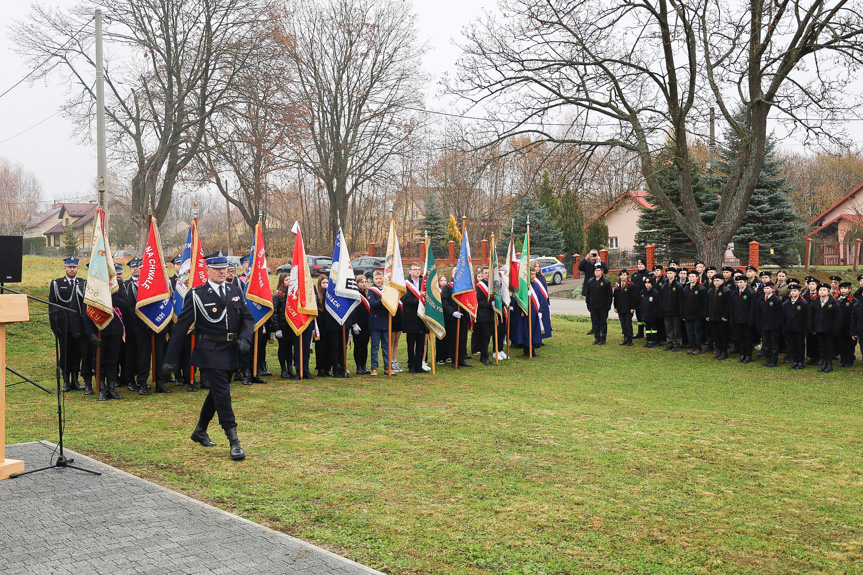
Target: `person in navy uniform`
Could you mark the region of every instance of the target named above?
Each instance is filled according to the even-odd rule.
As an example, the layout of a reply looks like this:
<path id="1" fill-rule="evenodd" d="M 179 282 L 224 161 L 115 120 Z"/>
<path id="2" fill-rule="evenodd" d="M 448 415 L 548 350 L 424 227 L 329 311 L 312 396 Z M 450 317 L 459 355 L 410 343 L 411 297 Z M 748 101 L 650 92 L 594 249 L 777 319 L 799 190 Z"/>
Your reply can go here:
<path id="1" fill-rule="evenodd" d="M 708 289 L 705 306 L 705 317 L 715 349 L 714 359 L 723 360 L 728 358 L 729 326 L 732 291 L 726 286 L 722 275 L 714 275 L 712 279 L 713 286 Z"/>
<path id="2" fill-rule="evenodd" d="M 820 363 L 820 355 L 818 347 L 818 337 L 807 329 L 806 342 L 806 350 L 808 358 L 807 364 L 812 365 Z M 813 276 L 807 276 L 805 279 L 805 284 L 803 292 L 800 296 L 808 303 L 816 302 L 819 298 L 818 292 L 819 280 Z"/>
<path id="3" fill-rule="evenodd" d="M 81 340 L 85 338 L 84 310 L 81 305 L 81 300 L 78 296 L 78 286 L 84 282 L 77 277 L 79 260 L 73 257 L 63 260 L 65 273 L 63 277 L 52 280 L 49 286 L 49 301 L 72 311 L 64 312 L 52 307 L 49 311 L 50 326 L 59 343 L 59 366 L 62 371 L 64 386 L 62 390 L 66 392 L 86 389 L 77 381 L 81 367 L 83 346 Z M 91 382 L 85 382 L 90 389 Z"/>
<path id="4" fill-rule="evenodd" d="M 819 372 L 828 373 L 833 371 L 834 347 L 834 338 L 838 334 L 842 324 L 842 315 L 837 300 L 830 295 L 831 287 L 828 283 L 820 283 L 818 290 L 818 299 L 809 303 L 808 310 L 808 331 L 817 338 L 820 361 Z"/>
<path id="5" fill-rule="evenodd" d="M 808 303 L 801 295 L 801 287 L 795 278 L 788 281 L 788 290 L 789 296 L 783 303 L 783 331 L 786 339 L 788 355 L 792 364 L 788 369 L 797 370 L 804 370 L 805 352 L 805 336 L 807 329 Z"/>
<path id="6" fill-rule="evenodd" d="M 118 289 L 111 297 L 114 317 L 101 333 L 101 338 L 97 335 L 98 329 L 94 323 L 88 318 L 85 322 L 85 327 L 88 337 L 94 348 L 100 348 L 100 365 L 99 390 L 98 401 L 104 401 L 111 399 L 124 399 L 116 390 L 118 384 L 119 368 L 121 361 L 121 349 L 126 333 L 124 322 L 123 311 L 127 306 L 125 299 L 125 292 Z"/>
<path id="7" fill-rule="evenodd" d="M 772 368 L 778 366 L 779 346 L 779 335 L 781 330 L 783 314 L 781 301 L 774 291 L 775 285 L 771 280 L 763 281 L 761 286 L 762 294 L 757 300 L 757 307 L 755 326 L 760 335 L 764 360 L 763 365 Z"/>
<path id="8" fill-rule="evenodd" d="M 736 288 L 732 294 L 730 322 L 737 338 L 739 357 L 738 363 L 748 363 L 752 362 L 753 342 L 753 330 L 755 322 L 755 295 L 745 275 L 738 273 L 735 277 Z"/>
<path id="9" fill-rule="evenodd" d="M 689 355 L 698 355 L 702 353 L 702 345 L 704 338 L 704 324 L 707 290 L 700 282 L 701 275 L 696 269 L 688 270 L 687 277 L 688 282 L 683 289 L 681 308 L 681 316 L 686 329 Z"/>
<path id="10" fill-rule="evenodd" d="M 155 354 L 155 367 L 162 364 L 166 343 L 165 332 L 157 333 L 137 315 L 136 310 L 138 295 L 141 259 L 137 257 L 128 263 L 132 271 L 132 276 L 126 283 L 127 313 L 125 317 L 126 332 L 132 334 L 134 343 L 131 352 L 134 358 L 134 362 L 138 391 L 140 395 L 146 396 L 150 395 L 148 383 L 153 355 Z M 164 384 L 164 374 L 156 373 L 155 378 L 155 393 L 172 393 Z M 169 378 L 173 374 L 166 374 Z"/>
<path id="11" fill-rule="evenodd" d="M 473 336 L 477 343 L 481 363 L 487 366 L 492 365 L 489 356 L 489 346 L 493 332 L 495 315 L 493 299 L 488 284 L 490 272 L 488 266 L 481 266 L 478 274 L 475 288 L 478 304 L 476 319 L 473 330 Z M 421 362 L 417 367 L 422 371 Z M 420 358 L 422 353 L 420 350 Z M 413 272 L 413 265 L 411 271 Z"/>
<path id="12" fill-rule="evenodd" d="M 230 377 L 238 364 L 238 353 L 250 353 L 254 322 L 239 289 L 225 282 L 227 274 L 227 258 L 219 252 L 206 259 L 209 281 L 187 292 L 187 301 L 173 329 L 161 371 L 165 374 L 177 368 L 183 343 L 190 328 L 194 327 L 196 342 L 192 355 L 192 363 L 205 374 L 209 383 L 209 390 L 201 409 L 199 419 L 190 439 L 206 447 L 211 447 L 216 444 L 207 435 L 207 428 L 215 413 L 219 415 L 219 422 L 229 440 L 231 460 L 243 460 L 246 455 L 237 436 L 235 416 L 232 407 L 230 393 Z"/>
<path id="13" fill-rule="evenodd" d="M 468 357 L 467 351 L 468 329 L 470 321 L 470 317 L 464 317 L 460 307 L 453 297 L 453 286 L 450 282 L 441 288 L 441 303 L 444 311 L 448 348 L 447 355 L 452 358 L 453 367 L 474 367 L 466 361 Z M 524 347 L 527 349 L 527 342 Z M 458 331 L 458 337 L 455 336 Z"/>
<path id="14" fill-rule="evenodd" d="M 641 292 L 641 300 L 639 305 L 645 326 L 645 337 L 646 341 L 643 347 L 649 348 L 653 348 L 657 346 L 658 338 L 658 326 L 662 322 L 659 304 L 659 292 L 654 286 L 655 278 L 654 274 L 644 275 L 644 286 Z"/>
<path id="15" fill-rule="evenodd" d="M 422 367 L 425 343 L 425 335 L 428 331 L 423 321 L 418 314 L 418 308 L 420 303 L 422 284 L 422 271 L 420 265 L 416 263 L 412 263 L 409 268 L 409 274 L 406 280 L 406 292 L 401 299 L 403 306 L 401 316 L 401 327 L 406 336 L 409 373 L 424 374 L 425 372 Z"/>
<path id="16" fill-rule="evenodd" d="M 678 269 L 669 266 L 666 270 L 666 281 L 659 286 L 660 298 L 660 303 L 667 340 L 665 351 L 679 351 L 682 340 L 681 331 L 681 311 L 683 287 L 677 279 Z"/>
<path id="17" fill-rule="evenodd" d="M 593 334 L 595 338 L 593 345 L 605 345 L 607 336 L 607 318 L 613 302 L 613 288 L 611 283 L 605 275 L 603 266 L 598 263 L 594 267 L 594 277 L 587 282 L 585 293 L 586 306 L 590 314 Z"/>
<path id="18" fill-rule="evenodd" d="M 621 325 L 623 340 L 619 345 L 632 346 L 633 342 L 633 337 L 632 321 L 633 315 L 638 307 L 637 298 L 637 291 L 633 284 L 628 280 L 628 270 L 624 268 L 619 271 L 619 281 L 614 285 L 613 300 L 613 307 L 618 316 Z"/>
<path id="19" fill-rule="evenodd" d="M 844 281 L 839 284 L 840 295 L 836 299 L 842 313 L 842 324 L 838 334 L 835 339 L 835 349 L 840 357 L 840 367 L 853 367 L 855 356 L 854 352 L 856 345 L 850 334 L 850 327 L 851 315 L 856 302 L 851 294 L 851 282 Z"/>
<path id="20" fill-rule="evenodd" d="M 368 359 L 370 336 L 369 324 L 370 304 L 368 298 L 368 278 L 363 274 L 357 274 L 355 279 L 358 291 L 361 295 L 361 301 L 359 306 L 355 307 L 350 320 L 354 350 L 353 354 L 356 367 L 356 374 L 361 375 L 367 375 L 371 373 L 366 367 Z"/>
<path id="21" fill-rule="evenodd" d="M 651 273 L 646 268 L 646 261 L 642 258 L 637 259 L 637 270 L 631 275 L 631 283 L 634 290 L 634 301 L 636 305 L 635 311 L 638 327 L 636 334 L 633 337 L 633 339 L 639 339 L 644 337 L 644 322 L 640 308 L 641 295 L 644 288 L 644 279 Z"/>

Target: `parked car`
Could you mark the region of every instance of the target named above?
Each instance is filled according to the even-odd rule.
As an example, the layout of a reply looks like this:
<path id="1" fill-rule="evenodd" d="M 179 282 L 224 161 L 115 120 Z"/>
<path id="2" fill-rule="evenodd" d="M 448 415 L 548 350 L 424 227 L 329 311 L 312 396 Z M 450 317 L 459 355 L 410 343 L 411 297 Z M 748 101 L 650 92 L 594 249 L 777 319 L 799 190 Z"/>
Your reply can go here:
<path id="1" fill-rule="evenodd" d="M 351 261 L 355 274 L 364 274 L 367 278 L 371 279 L 375 270 L 383 271 L 385 266 L 385 258 L 369 256 L 361 256 Z"/>
<path id="2" fill-rule="evenodd" d="M 307 255 L 306 257 L 311 276 L 316 277 L 320 275 L 324 275 L 328 277 L 331 271 L 332 261 L 331 257 L 325 256 L 319 256 Z M 286 273 L 290 273 L 292 265 L 290 261 L 277 268 L 277 274 Z"/>
<path id="3" fill-rule="evenodd" d="M 539 261 L 541 268 L 541 272 L 547 282 L 558 286 L 566 276 L 566 267 L 554 257 L 534 257 L 534 261 Z"/>
<path id="4" fill-rule="evenodd" d="M 136 254 L 136 250 L 116 250 L 112 255 L 112 259 L 129 258 L 133 258 Z"/>

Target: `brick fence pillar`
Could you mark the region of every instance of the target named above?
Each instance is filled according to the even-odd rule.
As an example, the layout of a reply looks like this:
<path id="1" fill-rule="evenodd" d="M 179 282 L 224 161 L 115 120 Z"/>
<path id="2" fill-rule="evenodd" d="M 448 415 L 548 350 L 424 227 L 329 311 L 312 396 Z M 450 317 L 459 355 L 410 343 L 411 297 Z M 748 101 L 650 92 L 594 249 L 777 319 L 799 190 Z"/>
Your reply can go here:
<path id="1" fill-rule="evenodd" d="M 370 242 L 369 247 L 369 256 L 374 257 L 375 255 L 375 244 L 374 242 Z"/>
<path id="2" fill-rule="evenodd" d="M 760 246 L 759 242 L 752 240 L 754 241 L 749 242 L 749 256 L 748 265 L 758 268 L 759 266 L 759 258 Z"/>
<path id="3" fill-rule="evenodd" d="M 646 246 L 646 258 L 645 256 L 646 264 L 646 269 L 651 272 L 655 263 L 655 246 L 652 244 Z"/>
<path id="4" fill-rule="evenodd" d="M 581 255 L 576 252 L 573 256 L 573 268 L 572 277 L 575 279 L 579 279 L 580 277 L 579 263 Z"/>
<path id="5" fill-rule="evenodd" d="M 448 243 L 448 251 L 449 259 L 452 263 L 456 261 L 455 250 L 455 243 L 452 239 Z"/>
<path id="6" fill-rule="evenodd" d="M 601 249 L 599 252 L 600 259 L 606 266 L 607 268 L 608 262 L 608 250 L 606 249 Z"/>
<path id="7" fill-rule="evenodd" d="M 420 240 L 419 245 L 420 257 L 421 265 L 426 259 L 426 245 L 425 240 Z"/>
<path id="8" fill-rule="evenodd" d="M 482 262 L 488 261 L 489 255 L 488 244 L 488 240 L 484 239 L 481 242 L 481 254 Z"/>
<path id="9" fill-rule="evenodd" d="M 557 256 L 557 260 L 561 263 L 563 263 L 564 259 L 564 254 L 558 254 Z"/>

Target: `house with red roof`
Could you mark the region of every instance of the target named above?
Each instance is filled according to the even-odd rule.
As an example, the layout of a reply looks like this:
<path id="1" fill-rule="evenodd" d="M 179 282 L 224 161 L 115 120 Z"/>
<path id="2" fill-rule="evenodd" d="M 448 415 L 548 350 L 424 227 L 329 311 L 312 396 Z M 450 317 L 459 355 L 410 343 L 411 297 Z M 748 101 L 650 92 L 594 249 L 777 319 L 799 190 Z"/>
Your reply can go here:
<path id="1" fill-rule="evenodd" d="M 860 185 L 815 218 L 809 224 L 812 230 L 807 237 L 816 241 L 818 252 L 812 255 L 817 265 L 849 265 L 853 263 L 855 246 L 855 241 L 863 227 L 863 185 Z"/>
<path id="2" fill-rule="evenodd" d="M 33 233 L 38 233 L 45 238 L 47 247 L 61 248 L 63 241 L 63 236 L 66 232 L 67 226 L 73 230 L 78 240 L 80 247 L 89 247 L 92 241 L 93 229 L 92 225 L 94 220 L 95 211 L 98 206 L 96 201 L 85 203 L 56 203 L 47 213 L 47 218 L 34 218 L 32 224 Z"/>
<path id="3" fill-rule="evenodd" d="M 647 201 L 647 192 L 638 190 L 625 192 L 619 196 L 601 213 L 592 221 L 603 220 L 607 226 L 609 235 L 608 244 L 608 250 L 617 250 L 630 251 L 635 248 L 635 235 L 639 232 L 638 221 L 641 209 L 655 210 L 654 205 Z M 589 223 L 585 228 L 589 227 Z"/>

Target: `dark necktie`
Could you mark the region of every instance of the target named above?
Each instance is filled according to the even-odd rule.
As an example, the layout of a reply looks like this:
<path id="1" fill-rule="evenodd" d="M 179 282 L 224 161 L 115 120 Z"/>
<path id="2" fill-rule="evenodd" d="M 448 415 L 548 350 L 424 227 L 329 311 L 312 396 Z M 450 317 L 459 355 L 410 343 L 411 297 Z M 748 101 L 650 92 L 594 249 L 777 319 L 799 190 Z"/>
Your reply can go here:
<path id="1" fill-rule="evenodd" d="M 221 298 L 223 303 L 226 303 L 226 300 L 224 286 L 223 284 L 219 286 L 219 294 Z"/>

